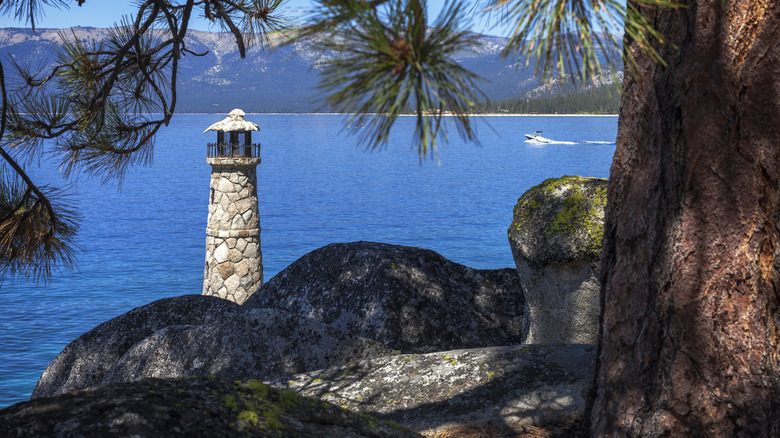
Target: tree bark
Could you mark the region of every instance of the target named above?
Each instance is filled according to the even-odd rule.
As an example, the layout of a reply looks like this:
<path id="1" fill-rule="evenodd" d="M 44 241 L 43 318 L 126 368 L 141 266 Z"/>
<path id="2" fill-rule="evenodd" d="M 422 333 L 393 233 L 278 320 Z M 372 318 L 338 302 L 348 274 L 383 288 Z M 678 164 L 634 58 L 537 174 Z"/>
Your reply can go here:
<path id="1" fill-rule="evenodd" d="M 638 75 L 625 80 L 616 149 L 609 185 L 602 264 L 602 309 L 597 370 L 590 402 L 590 435 L 595 436 L 717 436 L 780 437 L 780 252 L 780 177 L 780 8 L 777 0 L 689 0 L 685 9 L 656 8 L 642 11 L 667 39 L 660 49 L 669 66 L 656 65 L 641 56 Z M 638 50 L 637 42 L 626 41 L 627 50 Z"/>

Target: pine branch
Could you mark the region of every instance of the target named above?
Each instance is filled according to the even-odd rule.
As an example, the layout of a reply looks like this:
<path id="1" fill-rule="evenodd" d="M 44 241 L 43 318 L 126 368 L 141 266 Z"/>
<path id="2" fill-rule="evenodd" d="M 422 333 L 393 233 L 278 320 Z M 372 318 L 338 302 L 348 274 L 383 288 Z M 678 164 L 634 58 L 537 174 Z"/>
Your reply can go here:
<path id="1" fill-rule="evenodd" d="M 161 127 L 168 124 L 175 111 L 179 62 L 182 53 L 190 53 L 183 44 L 194 7 L 200 7 L 220 25 L 235 29 L 236 44 L 242 49 L 258 40 L 264 49 L 270 43 L 267 32 L 285 30 L 288 22 L 279 16 L 284 0 L 203 0 L 182 2 L 147 0 L 138 3 L 137 13 L 111 28 L 106 40 L 94 42 L 79 41 L 74 34 L 62 35 L 63 43 L 57 55 L 57 65 L 43 75 L 24 65 L 13 64 L 21 83 L 8 93 L 3 81 L 3 106 L 0 154 L 10 172 L 4 172 L 0 181 L 0 276 L 21 275 L 46 281 L 56 266 L 71 267 L 77 246 L 73 242 L 78 219 L 66 202 L 65 192 L 34 184 L 16 160 L 31 162 L 49 147 L 62 156 L 61 167 L 64 177 L 79 171 L 107 180 L 114 179 L 120 181 L 134 164 L 150 164 L 156 134 Z M 43 6 L 68 6 L 64 0 L 8 0 L 0 3 L 0 12 L 25 19 L 33 26 Z M 210 13 L 218 6 L 218 15 Z"/>
<path id="2" fill-rule="evenodd" d="M 636 63 L 633 54 L 625 52 L 622 60 L 616 54 L 621 53 L 621 42 L 616 33 L 625 31 L 627 37 L 640 41 L 641 49 L 657 63 L 664 63 L 652 44 L 653 39 L 663 45 L 664 39 L 639 12 L 640 7 L 685 7 L 676 1 L 658 0 L 586 0 L 580 1 L 558 0 L 489 0 L 484 12 L 486 16 L 498 15 L 499 22 L 512 27 L 510 39 L 502 54 L 504 58 L 516 57 L 527 65 L 533 60 L 537 75 L 546 80 L 568 77 L 574 83 L 584 83 L 608 69 L 614 73 L 620 69 L 621 60 L 635 73 Z"/>
<path id="3" fill-rule="evenodd" d="M 0 155 L 16 174 L 8 179 L 0 166 L 0 279 L 19 276 L 38 281 L 47 281 L 55 267 L 62 266 L 70 269 L 74 268 L 75 254 L 79 249 L 74 240 L 77 229 L 77 217 L 69 207 L 54 203 L 50 198 L 63 199 L 60 193 L 50 189 L 37 187 L 22 168 L 1 146 Z M 5 81 L 4 67 L 0 62 L 0 91 L 2 95 L 2 110 L 0 114 L 0 139 L 4 136 L 8 120 L 7 116 L 8 102 Z"/>
<path id="4" fill-rule="evenodd" d="M 360 142 L 371 148 L 387 147 L 391 129 L 396 119 L 411 106 L 416 117 L 413 145 L 421 159 L 428 156 L 437 158 L 439 142 L 448 140 L 441 121 L 446 112 L 453 114 L 459 134 L 467 140 L 476 140 L 468 114 L 482 93 L 477 88 L 478 77 L 458 64 L 454 59 L 456 53 L 479 43 L 475 35 L 465 31 L 465 15 L 460 2 L 448 3 L 431 28 L 427 26 L 426 3 L 419 0 L 389 0 L 376 7 L 357 0 L 329 0 L 318 8 L 310 23 L 293 41 L 306 39 L 318 50 L 331 54 L 332 58 L 321 67 L 320 97 L 326 106 L 339 111 L 352 113 L 348 123 L 368 126 L 367 130 L 360 130 Z"/>

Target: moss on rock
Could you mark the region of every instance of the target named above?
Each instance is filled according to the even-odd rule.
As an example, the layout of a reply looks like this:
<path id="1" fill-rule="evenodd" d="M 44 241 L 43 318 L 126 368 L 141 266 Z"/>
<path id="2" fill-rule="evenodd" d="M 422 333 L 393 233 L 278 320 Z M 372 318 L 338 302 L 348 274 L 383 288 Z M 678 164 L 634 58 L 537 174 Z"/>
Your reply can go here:
<path id="1" fill-rule="evenodd" d="M 607 195 L 607 179 L 590 178 L 579 176 L 564 176 L 559 178 L 548 179 L 524 193 L 518 201 L 514 209 L 514 217 L 507 233 L 516 257 L 520 255 L 535 265 L 544 265 L 564 262 L 585 257 L 597 260 L 600 256 L 603 233 L 604 211 Z"/>
<path id="2" fill-rule="evenodd" d="M 0 411 L 0 437 L 49 436 L 96 436 L 104 437 L 127 436 L 154 436 L 162 434 L 168 437 L 308 437 L 312 436 L 333 437 L 404 437 L 419 436 L 410 430 L 340 408 L 329 403 L 304 398 L 294 391 L 275 389 L 256 380 L 246 382 L 204 378 L 186 379 L 151 379 L 134 382 L 113 384 L 20 403 Z"/>

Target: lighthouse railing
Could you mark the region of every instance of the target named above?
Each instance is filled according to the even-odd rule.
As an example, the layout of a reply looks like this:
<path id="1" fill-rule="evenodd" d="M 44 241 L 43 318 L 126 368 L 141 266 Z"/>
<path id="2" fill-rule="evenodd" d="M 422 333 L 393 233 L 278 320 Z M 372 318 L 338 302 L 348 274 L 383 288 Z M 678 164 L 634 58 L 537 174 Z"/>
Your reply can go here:
<path id="1" fill-rule="evenodd" d="M 260 155 L 260 144 L 253 144 L 249 145 L 241 144 L 209 143 L 207 146 L 207 157 L 211 158 L 214 157 L 237 158 L 258 158 Z"/>

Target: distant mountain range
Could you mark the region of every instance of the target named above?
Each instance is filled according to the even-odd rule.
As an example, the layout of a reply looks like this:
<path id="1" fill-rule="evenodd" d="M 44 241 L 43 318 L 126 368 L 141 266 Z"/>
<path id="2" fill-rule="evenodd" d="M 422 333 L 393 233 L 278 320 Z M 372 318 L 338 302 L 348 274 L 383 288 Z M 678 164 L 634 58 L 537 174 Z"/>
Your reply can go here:
<path id="1" fill-rule="evenodd" d="M 198 53 L 209 52 L 206 56 L 185 55 L 181 60 L 179 74 L 177 112 L 224 113 L 238 107 L 248 112 L 309 112 L 317 110 L 320 105 L 315 99 L 318 80 L 317 64 L 323 61 L 325 55 L 314 50 L 310 45 L 300 42 L 271 52 L 263 51 L 256 47 L 250 48 L 245 59 L 240 58 L 231 34 L 189 31 L 186 42 L 188 50 Z M 480 36 L 479 43 L 457 54 L 456 59 L 463 66 L 487 80 L 480 87 L 491 101 L 522 97 L 534 98 L 563 92 L 563 87 L 553 87 L 552 91 L 533 76 L 533 67 L 527 68 L 513 60 L 502 61 L 500 53 L 508 40 L 500 37 Z M 59 29 L 39 29 L 35 32 L 22 28 L 0 28 L 0 54 L 5 62 L 10 55 L 18 62 L 45 67 L 53 63 L 54 46 L 60 42 Z M 80 39 L 100 39 L 106 36 L 108 30 L 99 28 L 77 27 L 71 30 Z"/>

